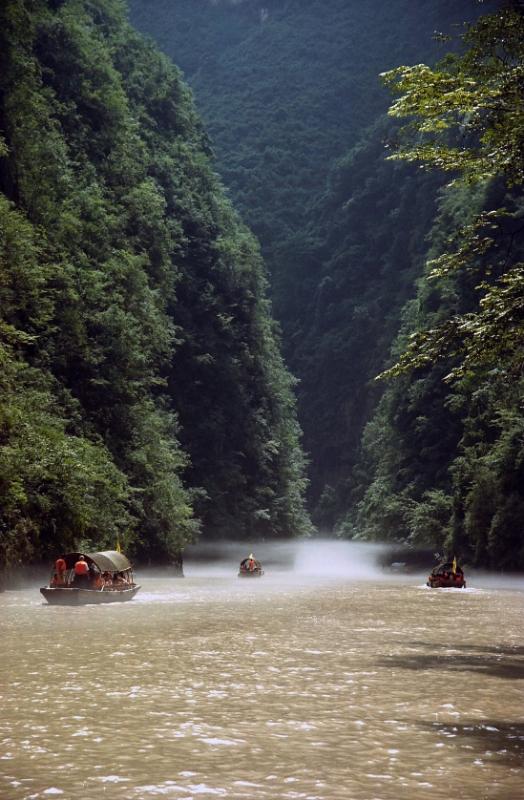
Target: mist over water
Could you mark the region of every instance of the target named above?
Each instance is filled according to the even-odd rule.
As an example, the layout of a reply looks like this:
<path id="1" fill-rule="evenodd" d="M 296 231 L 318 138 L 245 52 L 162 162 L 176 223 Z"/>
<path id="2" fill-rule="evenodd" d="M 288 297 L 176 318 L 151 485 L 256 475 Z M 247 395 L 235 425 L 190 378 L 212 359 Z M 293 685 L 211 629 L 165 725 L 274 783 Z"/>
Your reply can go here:
<path id="1" fill-rule="evenodd" d="M 303 542 L 202 544 L 187 551 L 182 579 L 161 570 L 136 571 L 142 590 L 131 603 L 72 608 L 50 607 L 43 602 L 37 586 L 0 595 L 0 799 L 5 800 L 82 800 L 94 797 L 116 800 L 228 798 L 289 798 L 369 800 L 522 800 L 524 781 L 524 719 L 521 694 L 524 685 L 523 580 L 467 574 L 468 589 L 431 590 L 425 585 L 427 573 L 390 573 L 380 567 L 390 556 L 388 549 L 364 544 L 312 540 Z M 239 562 L 251 552 L 262 562 L 266 575 L 255 579 L 237 579 Z"/>
<path id="2" fill-rule="evenodd" d="M 265 571 L 265 582 L 281 581 L 281 573 L 286 573 L 286 580 L 298 581 L 302 579 L 317 580 L 377 581 L 383 583 L 391 583 L 420 581 L 425 584 L 431 569 L 439 563 L 439 557 L 428 552 L 421 561 L 406 565 L 406 572 L 397 572 L 386 569 L 399 558 L 404 558 L 409 551 L 403 551 L 390 545 L 327 539 L 298 539 L 293 541 L 252 543 L 238 541 L 201 543 L 187 548 L 184 554 L 184 573 L 186 577 L 200 576 L 226 577 L 238 573 L 239 562 L 251 553 L 260 560 Z M 465 566 L 468 588 L 524 589 L 524 576 L 520 574 L 484 572 Z"/>
<path id="3" fill-rule="evenodd" d="M 283 572 L 288 573 L 288 577 L 303 578 L 366 579 L 379 579 L 384 577 L 384 571 L 378 562 L 389 550 L 382 545 L 328 540 L 293 540 L 295 541 L 250 543 L 236 542 L 204 543 L 188 548 L 184 556 L 184 573 L 188 576 L 211 572 L 215 575 L 231 575 L 238 567 L 241 560 L 251 553 L 261 562 L 267 576 L 275 576 Z"/>

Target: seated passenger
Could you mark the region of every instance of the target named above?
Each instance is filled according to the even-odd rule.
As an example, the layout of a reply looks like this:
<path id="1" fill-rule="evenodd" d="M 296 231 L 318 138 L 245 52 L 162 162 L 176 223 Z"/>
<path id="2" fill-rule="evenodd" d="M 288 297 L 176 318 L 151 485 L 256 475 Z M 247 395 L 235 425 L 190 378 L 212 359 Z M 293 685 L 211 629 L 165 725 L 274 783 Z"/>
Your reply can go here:
<path id="1" fill-rule="evenodd" d="M 93 579 L 93 584 L 92 584 L 94 589 L 101 589 L 103 584 L 102 580 L 102 576 L 100 572 L 96 573 Z"/>

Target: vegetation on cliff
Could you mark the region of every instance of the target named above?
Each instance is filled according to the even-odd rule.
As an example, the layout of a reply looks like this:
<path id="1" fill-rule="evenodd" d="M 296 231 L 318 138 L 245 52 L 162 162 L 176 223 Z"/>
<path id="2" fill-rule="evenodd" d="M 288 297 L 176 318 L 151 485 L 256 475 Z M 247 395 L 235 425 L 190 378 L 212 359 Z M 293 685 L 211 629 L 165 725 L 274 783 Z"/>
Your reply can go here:
<path id="1" fill-rule="evenodd" d="M 433 69 L 424 65 L 398 68 L 384 77 L 400 95 L 389 113 L 410 119 L 400 134 L 394 158 L 423 162 L 451 176 L 434 229 L 426 279 L 421 282 L 416 300 L 406 308 L 404 329 L 395 348 L 397 360 L 385 375 L 396 376 L 366 434 L 366 452 L 372 477 L 361 502 L 357 526 L 365 537 L 403 536 L 413 543 L 435 542 L 442 551 L 454 552 L 478 565 L 507 569 L 524 569 L 524 544 L 521 521 L 524 513 L 522 335 L 524 274 L 522 137 L 524 126 L 521 97 L 524 59 L 524 4 L 518 0 L 501 6 L 468 28 L 462 38 L 463 53 L 451 55 Z"/>
<path id="2" fill-rule="evenodd" d="M 209 141 L 177 68 L 130 27 L 120 0 L 6 0 L 0 10 L 0 290 L 1 301 L 0 468 L 0 564 L 41 558 L 71 546 L 113 547 L 117 540 L 143 559 L 171 561 L 201 528 L 214 534 L 287 536 L 310 529 L 303 505 L 304 470 L 290 377 L 279 355 L 278 333 L 270 317 L 264 270 L 256 242 L 235 214 L 210 163 Z"/>
<path id="3" fill-rule="evenodd" d="M 213 1 L 130 0 L 131 20 L 151 35 L 186 74 L 214 143 L 207 135 L 179 69 L 128 25 L 120 0 L 7 0 L 0 11 L 0 296 L 2 301 L 0 410 L 1 560 L 39 557 L 76 541 L 109 546 L 118 537 L 144 559 L 171 560 L 201 529 L 206 536 L 283 536 L 312 529 L 303 505 L 305 461 L 299 445 L 294 393 L 310 462 L 309 503 L 316 526 L 337 534 L 427 545 L 485 567 L 524 568 L 524 549 L 520 523 L 524 510 L 522 403 L 522 85 L 524 5 L 521 1 L 485 4 L 464 0 L 459 12 L 472 21 L 464 26 L 453 0 L 430 2 L 333 0 L 328 9 L 321 0 Z M 275 316 L 282 328 L 282 352 L 299 385 L 283 366 Z M 388 95 L 378 76 L 398 94 L 387 117 Z M 232 203 L 212 168 L 213 150 Z M 437 47 L 451 54 L 435 64 Z"/>
<path id="4" fill-rule="evenodd" d="M 385 163 L 384 139 L 395 134 L 383 118 L 390 100 L 378 73 L 407 61 L 434 60 L 441 51 L 432 38 L 436 29 L 450 31 L 457 20 L 456 3 L 443 0 L 436 2 L 333 0 L 328 7 L 320 0 L 274 0 L 262 5 L 248 0 L 239 3 L 177 0 L 129 0 L 131 21 L 143 31 L 149 33 L 183 70 L 211 135 L 219 169 L 237 208 L 259 239 L 270 273 L 274 315 L 282 325 L 283 351 L 291 371 L 300 379 L 297 389 L 299 417 L 310 462 L 309 502 L 317 525 L 328 531 L 347 511 L 363 430 L 382 391 L 372 380 L 381 369 L 400 324 L 400 309 L 413 292 L 413 279 L 421 273 L 427 247 L 425 239 L 436 213 L 436 194 L 442 181 L 410 167 Z M 467 16 L 476 12 L 477 0 L 466 0 L 459 12 Z"/>
<path id="5" fill-rule="evenodd" d="M 311 461 L 309 502 L 317 525 L 344 535 L 401 540 L 454 551 L 482 566 L 522 566 L 520 443 L 521 305 L 520 236 L 522 199 L 520 186 L 522 2 L 409 3 L 335 2 L 329 6 L 315 0 L 270 0 L 261 15 L 257 2 L 174 2 L 130 0 L 131 16 L 183 67 L 213 138 L 219 168 L 241 213 L 258 235 L 270 269 L 274 313 L 282 324 L 284 356 L 298 379 L 299 415 Z M 389 69 L 388 81 L 398 86 L 395 112 L 410 114 L 412 137 L 400 132 L 397 119 L 383 120 L 388 102 L 377 77 Z M 394 381 L 376 383 L 373 378 L 390 366 Z M 400 143 L 399 160 L 387 161 L 395 142 Z M 421 171 L 424 160 L 434 169 Z"/>

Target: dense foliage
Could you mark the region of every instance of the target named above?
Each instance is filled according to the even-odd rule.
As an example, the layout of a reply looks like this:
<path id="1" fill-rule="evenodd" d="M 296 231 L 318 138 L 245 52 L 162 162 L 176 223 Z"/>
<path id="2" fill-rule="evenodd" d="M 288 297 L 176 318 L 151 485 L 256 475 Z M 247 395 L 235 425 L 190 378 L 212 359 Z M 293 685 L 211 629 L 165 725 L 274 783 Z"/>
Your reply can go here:
<path id="1" fill-rule="evenodd" d="M 362 134 L 388 107 L 388 95 L 378 80 L 379 73 L 400 63 L 435 57 L 438 49 L 432 39 L 435 29 L 447 29 L 458 19 L 455 0 L 367 0 L 330 0 L 329 6 L 322 0 L 192 0 L 128 0 L 131 22 L 140 30 L 150 35 L 184 72 L 211 136 L 218 167 L 237 208 L 259 240 L 272 275 L 286 271 L 286 262 L 279 256 L 279 244 L 302 232 L 308 210 L 316 207 L 319 195 L 323 194 L 331 166 L 357 144 Z M 464 0 L 462 14 L 474 9 L 477 0 Z"/>
<path id="2" fill-rule="evenodd" d="M 406 165 L 385 163 L 383 140 L 396 134 L 382 117 L 390 100 L 379 79 L 379 73 L 404 61 L 435 60 L 440 46 L 432 40 L 435 29 L 449 31 L 457 20 L 456 2 L 332 0 L 271 0 L 262 7 L 258 2 L 129 0 L 132 22 L 150 34 L 183 69 L 212 137 L 218 166 L 237 208 L 257 235 L 270 270 L 274 314 L 282 325 L 284 355 L 298 383 L 299 417 L 311 462 L 309 499 L 316 524 L 329 530 L 351 505 L 362 433 L 382 390 L 372 380 L 382 368 L 400 324 L 400 309 L 413 292 L 413 279 L 421 273 L 427 247 L 425 239 L 436 213 L 435 195 L 442 181 Z M 467 17 L 476 14 L 477 0 L 466 0 L 459 11 Z"/>
<path id="3" fill-rule="evenodd" d="M 130 28 L 120 0 L 7 0 L 0 6 L 0 352 L 2 379 L 0 386 L 0 564 L 45 557 L 70 547 L 114 547 L 117 540 L 142 558 L 172 560 L 201 527 L 214 534 L 290 535 L 310 529 L 303 506 L 304 462 L 298 443 L 291 378 L 282 365 L 276 331 L 269 314 L 263 266 L 255 241 L 235 215 L 210 164 L 210 144 L 177 68 Z"/>
<path id="4" fill-rule="evenodd" d="M 433 176 L 418 174 L 412 167 L 385 162 L 383 141 L 390 131 L 386 120 L 380 120 L 374 128 L 364 131 L 361 142 L 333 167 L 325 192 L 307 229 L 307 236 L 286 246 L 287 271 L 275 284 L 284 318 L 285 352 L 294 371 L 301 376 L 298 393 L 301 421 L 314 457 L 311 467 L 311 498 L 314 504 L 314 522 L 326 531 L 333 527 L 352 502 L 362 434 L 383 389 L 373 380 L 382 368 L 398 330 L 401 309 L 423 267 L 426 240 L 436 211 L 436 192 L 440 182 Z"/>
<path id="5" fill-rule="evenodd" d="M 522 396 L 524 250 L 523 243 L 522 89 L 524 2 L 490 3 L 464 0 L 459 12 L 472 21 L 461 28 L 454 0 L 372 2 L 304 0 L 147 0 L 130 0 L 131 19 L 183 69 L 214 142 L 209 139 L 178 68 L 129 26 L 120 0 L 6 0 L 0 9 L 0 437 L 0 562 L 41 557 L 73 545 L 113 546 L 117 537 L 143 559 L 170 560 L 202 529 L 206 536 L 283 536 L 311 529 L 303 504 L 305 466 L 295 414 L 294 381 L 283 366 L 274 314 L 282 326 L 283 352 L 297 382 L 298 409 L 310 458 L 310 503 L 316 525 L 343 535 L 428 545 L 481 566 L 523 568 L 524 466 Z M 234 211 L 211 165 L 212 147 L 233 203 L 258 238 L 271 278 L 271 299 L 259 245 Z M 377 75 L 397 94 L 387 118 L 388 96 Z M 435 64 L 437 46 L 451 53 Z"/>
<path id="6" fill-rule="evenodd" d="M 359 521 L 365 535 L 407 536 L 412 543 L 436 542 L 442 551 L 454 552 L 480 565 L 508 569 L 524 569 L 524 542 L 521 523 L 524 511 L 522 377 L 522 342 L 524 267 L 522 171 L 522 67 L 524 63 L 524 4 L 515 1 L 501 6 L 469 28 L 463 38 L 464 53 L 449 57 L 432 71 L 427 67 L 399 68 L 385 77 L 402 95 L 390 110 L 394 116 L 413 116 L 401 134 L 397 156 L 411 161 L 422 159 L 437 169 L 453 173 L 432 237 L 433 249 L 427 280 L 420 284 L 417 301 L 406 310 L 405 329 L 396 350 L 400 358 L 387 374 L 400 376 L 387 391 L 377 414 L 366 434 L 366 447 L 372 479 L 362 498 Z M 417 135 L 411 142 L 408 134 L 414 130 Z"/>

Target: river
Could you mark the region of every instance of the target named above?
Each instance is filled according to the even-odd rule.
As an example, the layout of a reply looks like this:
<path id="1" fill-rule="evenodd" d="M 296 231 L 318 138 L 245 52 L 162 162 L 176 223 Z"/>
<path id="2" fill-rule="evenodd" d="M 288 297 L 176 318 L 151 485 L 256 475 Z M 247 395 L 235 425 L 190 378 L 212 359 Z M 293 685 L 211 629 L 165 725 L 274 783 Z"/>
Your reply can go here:
<path id="1" fill-rule="evenodd" d="M 34 586 L 0 595 L 0 799 L 5 800 L 92 800 L 147 800 L 154 798 L 307 798 L 311 800 L 452 800 L 521 800 L 524 796 L 524 708 L 523 582 L 467 575 L 468 589 L 428 589 L 425 575 L 385 575 L 373 566 L 373 549 L 349 544 L 310 543 L 290 552 L 262 545 L 255 552 L 267 568 L 261 579 L 238 580 L 237 563 L 247 554 L 242 547 L 230 548 L 221 562 L 187 559 L 183 580 L 160 573 L 137 573 L 142 589 L 130 603 L 68 608 L 48 606 Z"/>

